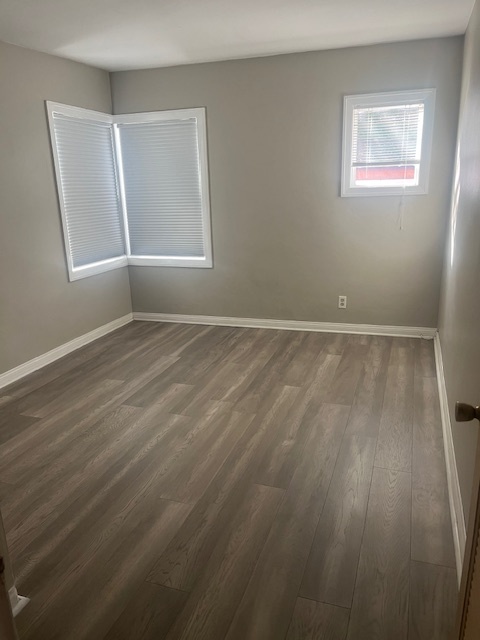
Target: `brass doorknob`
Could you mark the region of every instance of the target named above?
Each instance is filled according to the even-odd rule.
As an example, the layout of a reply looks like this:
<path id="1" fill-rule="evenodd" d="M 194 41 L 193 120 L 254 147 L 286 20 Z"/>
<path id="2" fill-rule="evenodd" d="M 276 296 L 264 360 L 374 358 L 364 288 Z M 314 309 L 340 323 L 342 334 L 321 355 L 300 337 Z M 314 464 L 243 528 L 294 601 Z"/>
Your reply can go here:
<path id="1" fill-rule="evenodd" d="M 480 406 L 475 407 L 466 403 L 456 402 L 455 409 L 455 415 L 456 421 L 460 422 L 469 421 L 476 419 L 480 420 Z"/>

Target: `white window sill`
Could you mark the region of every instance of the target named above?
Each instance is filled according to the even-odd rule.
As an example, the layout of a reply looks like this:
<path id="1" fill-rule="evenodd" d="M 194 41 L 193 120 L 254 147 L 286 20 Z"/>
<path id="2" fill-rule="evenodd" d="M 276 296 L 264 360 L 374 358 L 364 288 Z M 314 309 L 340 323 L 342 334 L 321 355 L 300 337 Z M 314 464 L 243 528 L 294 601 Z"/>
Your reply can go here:
<path id="1" fill-rule="evenodd" d="M 194 268 L 213 268 L 213 260 L 209 257 L 201 257 L 197 258 L 187 257 L 176 257 L 136 256 L 120 256 L 120 257 L 91 264 L 69 270 L 69 280 L 74 281 L 126 266 L 128 265 L 139 266 L 173 267 Z"/>
<path id="2" fill-rule="evenodd" d="M 176 267 L 201 268 L 213 268 L 213 262 L 211 258 L 207 257 L 200 257 L 196 258 L 188 257 L 151 256 L 130 256 L 128 259 L 128 264 L 135 266 L 153 266 Z"/>
<path id="3" fill-rule="evenodd" d="M 426 195 L 429 190 L 421 186 L 415 187 L 353 187 L 349 188 L 349 187 L 342 189 L 341 193 L 341 197 L 355 197 L 400 196 L 404 196 Z"/>
<path id="4" fill-rule="evenodd" d="M 81 279 L 126 266 L 128 265 L 128 260 L 126 256 L 121 256 L 112 259 L 86 265 L 82 267 L 73 268 L 69 269 L 69 281 L 75 281 Z"/>

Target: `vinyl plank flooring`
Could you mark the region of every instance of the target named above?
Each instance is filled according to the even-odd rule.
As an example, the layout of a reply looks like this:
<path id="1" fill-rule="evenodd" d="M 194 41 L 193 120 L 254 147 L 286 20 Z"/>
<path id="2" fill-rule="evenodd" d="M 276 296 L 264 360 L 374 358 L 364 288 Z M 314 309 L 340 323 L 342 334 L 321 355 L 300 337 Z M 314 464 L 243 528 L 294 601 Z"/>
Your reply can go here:
<path id="1" fill-rule="evenodd" d="M 157 330 L 148 334 L 147 338 L 142 341 L 144 347 L 149 351 L 153 349 L 159 357 L 178 357 L 179 353 L 190 345 L 194 341 L 202 337 L 209 327 L 186 324 L 164 323 L 157 323 Z M 133 354 L 140 354 L 136 349 Z"/>
<path id="2" fill-rule="evenodd" d="M 391 348 L 391 338 L 372 336 L 370 346 L 364 361 L 357 386 L 347 427 L 347 433 L 351 435 L 362 435 L 376 438 L 378 434 L 384 399 L 386 381 Z"/>
<path id="3" fill-rule="evenodd" d="M 328 387 L 328 382 L 335 373 L 341 357 L 323 354 L 317 361 L 317 367 L 311 383 L 298 397 L 290 412 L 278 427 L 275 439 L 271 442 L 260 463 L 255 477 L 257 483 L 284 488 L 288 488 L 302 451 L 304 447 L 310 424 L 309 417 L 320 412 Z"/>
<path id="4" fill-rule="evenodd" d="M 211 399 L 220 400 L 226 402 L 231 402 L 237 411 L 239 410 L 238 403 L 238 398 L 242 396 L 248 388 L 260 367 L 259 363 L 253 363 L 249 365 L 243 364 L 239 364 L 227 357 L 222 368 L 222 375 L 217 377 L 217 384 L 214 388 L 210 389 L 210 395 Z"/>
<path id="5" fill-rule="evenodd" d="M 344 608 L 334 606 L 298 597 L 295 607 L 291 623 L 285 640 L 345 640 L 347 632 L 349 617 L 349 610 Z"/>
<path id="6" fill-rule="evenodd" d="M 406 640 L 408 632 L 408 612 L 410 557 L 410 533 L 411 479 L 409 473 L 374 468 L 371 490 L 355 588 L 347 638 L 353 640 Z"/>
<path id="7" fill-rule="evenodd" d="M 87 388 L 95 382 L 107 378 L 113 378 L 121 381 L 125 372 L 122 367 L 126 362 L 132 374 L 133 364 L 137 365 L 136 371 L 143 371 L 146 367 L 145 355 L 151 351 L 154 338 L 150 334 L 147 340 L 143 340 L 136 344 L 130 351 L 120 344 L 114 349 L 108 350 L 96 357 L 88 360 L 79 366 L 37 388 L 32 392 L 22 396 L 14 402 L 15 410 L 19 413 L 36 417 L 47 417 L 49 408 L 53 411 L 59 409 L 55 403 L 60 396 L 68 398 L 69 393 L 81 395 L 81 390 L 77 387 Z M 110 375 L 115 370 L 115 376 Z M 151 355 L 151 359 L 155 356 Z"/>
<path id="8" fill-rule="evenodd" d="M 212 334 L 209 340 L 205 339 L 199 346 L 195 344 L 186 353 L 182 354 L 182 358 L 189 366 L 189 372 L 195 379 L 205 371 L 205 365 L 209 365 L 214 362 L 218 362 L 227 359 L 233 359 L 238 347 L 244 344 L 248 330 L 243 328 L 225 327 L 210 327 Z"/>
<path id="9" fill-rule="evenodd" d="M 160 390 L 152 396 L 145 400 L 145 396 L 139 398 L 141 391 L 137 392 L 132 396 L 124 401 L 123 404 L 131 406 L 144 407 L 154 404 L 161 406 L 163 410 L 170 412 L 173 407 L 187 394 L 192 391 L 193 386 L 184 384 L 176 383 L 170 384 L 168 377 L 161 374 L 154 379 L 162 377 L 162 390 Z"/>
<path id="10" fill-rule="evenodd" d="M 415 375 L 422 377 L 436 377 L 436 371 L 434 349 L 434 340 L 418 339 L 415 342 Z"/>
<path id="11" fill-rule="evenodd" d="M 290 363 L 296 352 L 299 349 L 304 338 L 303 334 L 299 332 L 284 331 L 277 343 L 276 351 L 274 357 L 270 358 L 260 370 L 252 377 L 250 385 L 246 388 L 245 392 L 239 399 L 235 405 L 236 410 L 252 413 L 256 411 L 261 403 L 266 392 L 273 385 L 279 383 L 283 376 L 284 372 L 288 370 Z"/>
<path id="12" fill-rule="evenodd" d="M 239 337 L 228 328 L 229 332 L 219 344 L 212 348 L 207 349 L 199 358 L 183 358 L 179 366 L 172 368 L 172 380 L 193 384 L 193 389 L 171 410 L 175 412 L 195 416 L 201 415 L 212 400 L 218 400 L 235 403 L 252 381 L 257 372 L 262 369 L 275 352 L 275 344 L 279 340 L 278 336 L 266 335 L 262 333 L 256 336 L 257 351 L 248 362 L 237 362 L 235 354 L 238 346 Z"/>
<path id="13" fill-rule="evenodd" d="M 186 388 L 186 392 L 193 390 L 193 385 L 187 385 L 181 381 L 185 378 L 181 373 L 186 366 L 180 357 L 179 359 L 164 371 L 158 372 L 146 383 L 132 389 L 131 393 L 125 398 L 124 403 L 132 406 L 145 407 L 158 402 L 159 398 L 162 398 L 175 385 L 181 385 Z M 176 398 L 177 403 L 180 397 Z"/>
<path id="14" fill-rule="evenodd" d="M 393 364 L 398 364 L 404 359 L 403 350 L 409 350 L 414 355 L 417 343 L 418 338 L 404 337 L 397 337 L 393 339 L 392 347 L 396 348 L 392 351 L 390 363 Z"/>
<path id="15" fill-rule="evenodd" d="M 226 638 L 232 640 L 260 639 L 265 640 L 281 638 L 286 635 L 305 566 L 332 475 L 349 412 L 349 407 L 325 404 L 311 424 L 311 430 L 297 468 L 277 514 L 271 530 Z"/>
<path id="16" fill-rule="evenodd" d="M 425 563 L 412 561 L 410 572 L 410 607 L 408 640 L 451 640 L 453 636 L 456 614 L 457 590 L 457 582 L 456 569 L 438 566 Z"/>
<path id="17" fill-rule="evenodd" d="M 237 412 L 225 412 L 221 411 L 212 420 L 206 419 L 210 424 L 204 426 L 201 433 L 202 437 L 192 440 L 188 450 L 184 453 L 183 457 L 165 476 L 162 482 L 161 495 L 165 498 L 182 502 L 194 503 L 199 500 L 224 461 L 253 418 Z"/>
<path id="18" fill-rule="evenodd" d="M 73 387 L 68 387 L 63 394 L 59 394 L 51 401 L 34 410 L 24 411 L 24 415 L 28 415 L 42 418 L 61 411 L 65 408 L 71 410 L 82 409 L 85 404 L 90 402 L 90 398 L 98 392 L 99 383 L 102 384 L 106 379 L 102 376 L 98 377 L 94 376 L 86 376 L 84 384 L 80 385 L 77 380 Z M 173 365 L 177 360 L 176 358 L 167 356 L 161 358 L 152 353 L 148 358 L 144 356 L 135 364 L 129 362 L 128 367 L 124 367 L 122 371 L 118 365 L 112 366 L 109 375 L 113 375 L 116 381 L 123 381 L 134 378 L 137 374 L 141 374 L 148 370 L 151 366 L 156 374 L 161 373 Z"/>
<path id="19" fill-rule="evenodd" d="M 194 587 L 188 600 L 167 638 L 178 640 L 185 640 L 189 638 L 196 640 L 220 640 L 224 637 L 244 590 L 251 571 L 260 552 L 284 492 L 280 489 L 254 485 L 247 494 L 244 503 L 239 507 L 232 528 L 227 531 L 225 536 L 219 538 L 217 546 L 206 567 L 202 577 Z"/>
<path id="20" fill-rule="evenodd" d="M 325 342 L 324 349 L 327 354 L 334 355 L 343 355 L 345 348 L 349 342 L 350 337 L 348 334 L 338 333 L 326 333 L 325 336 Z"/>
<path id="21" fill-rule="evenodd" d="M 282 340 L 281 331 L 278 335 L 274 336 L 262 330 L 250 349 L 238 356 L 233 356 L 232 362 L 238 366 L 234 370 L 237 375 L 230 384 L 227 391 L 223 390 L 221 400 L 235 402 L 235 407 L 238 411 L 238 403 L 243 400 L 243 408 L 246 406 L 245 397 L 252 391 L 251 387 L 253 380 L 261 371 L 265 369 L 278 350 L 278 346 Z M 253 402 L 246 407 L 248 412 L 252 410 Z M 276 378 L 273 383 L 276 384 L 279 382 Z M 256 407 L 258 409 L 258 400 Z"/>
<path id="22" fill-rule="evenodd" d="M 7 413 L 0 417 L 0 446 L 20 434 L 31 427 L 38 422 L 38 418 L 26 416 L 14 413 L 10 414 Z"/>
<path id="23" fill-rule="evenodd" d="M 14 485 L 4 483 L 0 482 L 0 508 L 4 509 L 3 508 L 3 504 L 6 498 L 10 496 L 12 496 L 13 493 L 16 489 Z"/>
<path id="24" fill-rule="evenodd" d="M 183 504 L 164 501 L 150 494 L 123 519 L 115 537 L 104 539 L 91 557 L 64 575 L 51 591 L 46 601 L 40 594 L 33 598 L 23 617 L 17 619 L 21 638 L 38 640 L 42 638 L 70 638 L 74 640 L 94 640 L 103 638 L 128 602 L 138 590 L 153 558 L 160 553 L 188 513 L 189 507 Z M 33 625 L 38 615 L 38 625 Z M 78 607 L 80 600 L 84 606 Z M 86 616 L 84 608 L 89 612 Z"/>
<path id="25" fill-rule="evenodd" d="M 96 423 L 103 414 L 102 407 L 108 414 L 108 408 L 113 407 L 115 403 L 114 399 L 117 392 L 122 386 L 122 382 L 114 380 L 105 380 L 90 398 L 91 404 L 87 401 L 84 406 L 86 411 L 82 412 L 66 409 L 44 419 L 36 419 L 35 429 L 30 429 L 26 432 L 7 441 L 2 448 L 7 464 L 2 468 L 0 475 L 4 481 L 22 481 L 25 477 L 29 477 L 33 472 L 44 467 L 49 463 L 52 456 L 57 456 L 64 446 L 79 433 Z"/>
<path id="26" fill-rule="evenodd" d="M 298 389 L 291 387 L 281 387 L 271 393 L 268 409 L 262 416 L 254 419 L 246 430 L 213 479 L 202 498 L 195 506 L 182 527 L 152 569 L 148 579 L 155 583 L 179 589 L 190 590 L 197 581 L 214 550 L 220 533 L 233 522 L 238 502 L 252 480 L 259 456 L 268 446 L 275 432 L 276 426 L 288 413 L 298 394 Z"/>
<path id="27" fill-rule="evenodd" d="M 159 477 L 162 469 L 183 434 L 190 426 L 188 419 L 180 416 L 167 416 L 160 430 L 156 430 L 156 422 L 147 412 L 138 420 L 138 412 L 128 429 L 136 435 L 127 448 L 124 441 L 121 447 L 122 456 L 108 458 L 104 452 L 99 452 L 100 467 L 95 474 L 93 469 L 86 468 L 81 482 L 72 481 L 70 490 L 53 492 L 50 501 L 59 501 L 53 518 L 47 518 L 51 505 L 40 505 L 43 512 L 38 509 L 31 514 L 38 520 L 32 529 L 34 539 L 30 542 L 26 535 L 15 536 L 15 530 L 11 531 L 12 549 L 21 563 L 21 569 L 16 573 L 27 590 L 34 588 L 43 572 L 52 578 L 56 575 L 60 576 L 64 569 L 92 551 L 92 539 L 103 540 L 116 531 L 115 514 L 121 511 L 125 513 L 134 507 L 138 497 L 152 492 Z"/>
<path id="28" fill-rule="evenodd" d="M 23 438 L 15 438 L 6 443 L 5 450 L 8 454 L 9 462 L 1 472 L 1 478 L 7 482 L 25 482 L 35 473 L 41 474 L 43 469 L 48 468 L 58 457 L 59 452 L 68 451 L 68 447 L 80 436 L 85 435 L 101 419 L 110 413 L 117 404 L 116 400 L 122 392 L 122 383 L 118 381 L 107 381 L 98 387 L 98 391 L 92 399 L 92 404 L 86 403 L 84 410 L 66 410 L 40 421 L 35 425 L 35 429 L 30 429 Z"/>
<path id="29" fill-rule="evenodd" d="M 17 529 L 11 529 L 9 539 L 12 544 L 12 551 L 19 562 L 17 573 L 26 592 L 31 592 L 41 581 L 41 575 L 49 575 L 51 580 L 62 575 L 69 565 L 80 562 L 81 557 L 92 552 L 91 539 L 103 539 L 116 530 L 115 515 L 118 511 L 125 511 L 133 508 L 138 497 L 150 493 L 157 495 L 163 471 L 172 462 L 177 446 L 191 426 L 187 418 L 179 416 L 167 416 L 158 430 L 152 415 L 147 414 L 129 424 L 129 433 L 135 436 L 127 446 L 121 445 L 121 455 L 108 457 L 101 451 L 91 466 L 86 468 L 80 477 L 70 479 L 70 486 L 62 492 L 61 487 L 50 496 L 45 492 L 48 499 L 33 510 L 27 522 L 22 521 Z M 31 524 L 28 537 L 25 532 L 27 524 Z"/>
<path id="30" fill-rule="evenodd" d="M 411 472 L 413 413 L 414 363 L 415 350 L 410 343 L 402 341 L 399 346 L 393 344 L 386 380 L 386 385 L 378 438 L 375 465 L 383 468 Z"/>
<path id="31" fill-rule="evenodd" d="M 214 344 L 215 344 L 221 339 L 222 331 L 216 332 L 213 326 L 182 325 L 185 333 L 181 341 L 176 344 L 174 349 L 171 353 L 172 356 L 183 356 L 186 360 L 190 356 L 201 356 L 206 350 L 210 350 Z"/>
<path id="32" fill-rule="evenodd" d="M 99 403 L 100 399 L 105 396 L 110 397 L 112 390 L 116 387 L 120 388 L 123 382 L 121 379 L 104 378 L 101 380 L 93 380 L 87 377 L 81 382 L 77 381 L 73 387 L 67 387 L 63 393 L 58 393 L 54 399 L 45 403 L 41 402 L 37 408 L 25 410 L 22 415 L 38 418 L 45 418 L 50 415 L 60 413 L 62 410 L 75 411 L 76 407 L 80 409 L 85 406 Z"/>
<path id="33" fill-rule="evenodd" d="M 325 348 L 326 342 L 325 334 L 313 332 L 311 333 L 301 334 L 303 338 L 288 366 L 283 372 L 281 378 L 282 384 L 302 387 L 310 384 L 311 379 L 315 372 L 318 360 Z"/>
<path id="34" fill-rule="evenodd" d="M 192 390 L 188 393 L 177 403 L 172 407 L 172 412 L 195 417 L 202 416 L 213 402 L 224 402 L 234 408 L 236 405 L 227 398 L 217 398 L 215 392 L 223 381 L 231 379 L 232 370 L 232 364 L 228 362 L 222 362 L 217 364 L 208 371 L 208 378 L 203 381 L 199 380 L 193 385 Z"/>
<path id="35" fill-rule="evenodd" d="M 228 327 L 206 327 L 207 333 L 197 337 L 186 350 L 177 349 L 174 355 L 179 355 L 181 359 L 177 367 L 172 370 L 172 381 L 178 383 L 189 384 L 200 387 L 210 380 L 212 374 L 219 366 L 229 361 L 236 345 L 241 342 L 242 332 Z M 216 329 L 221 329 L 217 333 Z"/>
<path id="36" fill-rule="evenodd" d="M 117 447 L 126 445 L 125 439 L 120 436 L 128 432 L 128 427 L 133 424 L 140 412 L 134 409 L 121 407 L 115 410 L 93 426 L 93 428 L 83 433 L 81 441 L 77 446 L 71 445 L 64 455 L 54 457 L 48 464 L 36 469 L 35 481 L 22 487 L 21 495 L 16 495 L 13 511 L 7 506 L 5 512 L 12 534 L 12 541 L 18 537 L 26 538 L 29 526 L 35 530 L 50 509 L 54 510 L 57 505 L 55 498 L 62 501 L 70 486 L 81 486 L 80 478 L 77 474 L 94 473 L 95 467 L 107 465 L 109 457 L 117 455 Z M 111 432 L 114 428 L 117 435 L 117 441 L 111 442 Z M 88 460 L 87 467 L 84 460 Z"/>
<path id="37" fill-rule="evenodd" d="M 349 334 L 348 337 L 348 344 L 365 345 L 369 346 L 372 340 L 372 336 L 367 334 Z"/>
<path id="38" fill-rule="evenodd" d="M 241 343 L 237 345 L 231 355 L 233 363 L 243 365 L 249 365 L 253 360 L 257 359 L 260 361 L 266 362 L 275 350 L 277 341 L 281 338 L 280 332 L 276 332 L 276 335 L 267 329 L 253 329 L 246 334 L 245 338 Z"/>
<path id="39" fill-rule="evenodd" d="M 451 567 L 455 567 L 455 559 L 446 473 L 441 420 L 436 378 L 415 376 L 413 444 L 412 493 L 412 559 Z"/>
<path id="40" fill-rule="evenodd" d="M 345 437 L 342 444 L 324 508 L 319 522 L 300 590 L 300 596 L 322 602 L 349 608 L 351 607 L 369 494 L 375 451 L 375 439 L 358 436 Z"/>
<path id="41" fill-rule="evenodd" d="M 17 400 L 33 392 L 51 382 L 60 378 L 75 369 L 81 367 L 90 360 L 103 356 L 118 344 L 122 344 L 122 348 L 131 347 L 133 343 L 144 340 L 144 330 L 152 331 L 151 327 L 142 327 L 140 322 L 132 322 L 103 337 L 92 342 L 48 365 L 11 384 L 2 391 L 10 396 L 13 400 Z"/>
<path id="42" fill-rule="evenodd" d="M 153 364 L 129 381 L 125 382 L 106 380 L 98 386 L 97 392 L 86 399 L 80 400 L 76 406 L 67 406 L 35 424 L 35 429 L 30 429 L 24 434 L 10 439 L 2 448 L 2 452 L 8 462 L 7 467 L 0 472 L 0 479 L 9 483 L 9 474 L 13 474 L 14 482 L 18 477 L 21 469 L 24 465 L 32 473 L 34 461 L 40 460 L 40 464 L 45 463 L 45 454 L 52 446 L 56 446 L 63 441 L 67 444 L 68 439 L 75 433 L 93 424 L 126 399 L 137 389 L 151 380 L 158 372 L 158 364 Z M 161 362 L 159 367 L 163 367 L 165 362 Z"/>
<path id="43" fill-rule="evenodd" d="M 128 603 L 125 609 L 106 635 L 104 640 L 164 640 L 170 628 L 185 604 L 188 593 L 148 583 L 144 583 L 139 590 Z"/>
<path id="44" fill-rule="evenodd" d="M 11 385 L 0 394 L 0 498 L 18 589 L 32 600 L 17 619 L 21 640 L 102 640 L 148 638 L 228 640 L 294 640 L 302 638 L 396 640 L 442 639 L 449 628 L 455 588 L 452 548 L 432 343 L 408 338 L 138 322 L 127 325 Z"/>
<path id="45" fill-rule="evenodd" d="M 330 384 L 329 391 L 325 400 L 332 404 L 340 404 L 351 405 L 353 400 L 359 379 L 363 369 L 363 361 L 368 351 L 368 345 L 350 343 L 345 346 L 341 360 Z"/>

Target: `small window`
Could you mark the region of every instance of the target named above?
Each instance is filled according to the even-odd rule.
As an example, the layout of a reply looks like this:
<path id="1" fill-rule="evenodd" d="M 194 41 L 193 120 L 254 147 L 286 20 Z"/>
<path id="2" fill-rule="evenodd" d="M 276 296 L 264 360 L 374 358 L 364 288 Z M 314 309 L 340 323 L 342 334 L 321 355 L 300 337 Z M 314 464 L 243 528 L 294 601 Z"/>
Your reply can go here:
<path id="1" fill-rule="evenodd" d="M 212 267 L 205 110 L 201 108 L 115 116 L 49 102 L 47 106 L 64 235 L 69 279 L 74 280 L 129 264 L 189 267 Z"/>
<path id="2" fill-rule="evenodd" d="M 435 97 L 435 89 L 409 91 L 352 96 L 346 96 L 344 102 L 343 162 L 341 196 L 399 195 L 408 194 L 426 194 L 428 190 L 428 180 L 432 138 Z"/>

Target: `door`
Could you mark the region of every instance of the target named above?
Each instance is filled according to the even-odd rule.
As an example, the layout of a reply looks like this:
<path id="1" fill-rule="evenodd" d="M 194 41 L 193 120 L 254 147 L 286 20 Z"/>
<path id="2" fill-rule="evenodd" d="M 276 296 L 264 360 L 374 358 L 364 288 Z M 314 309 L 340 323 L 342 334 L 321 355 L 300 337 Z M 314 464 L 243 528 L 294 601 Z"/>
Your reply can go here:
<path id="1" fill-rule="evenodd" d="M 479 640 L 480 636 L 480 438 L 479 436 L 477 446 L 474 480 L 465 552 L 460 591 L 455 640 Z M 461 422 L 470 421 L 475 419 L 480 420 L 480 408 L 456 402 L 456 421 Z"/>

